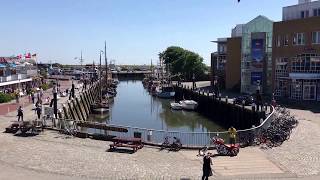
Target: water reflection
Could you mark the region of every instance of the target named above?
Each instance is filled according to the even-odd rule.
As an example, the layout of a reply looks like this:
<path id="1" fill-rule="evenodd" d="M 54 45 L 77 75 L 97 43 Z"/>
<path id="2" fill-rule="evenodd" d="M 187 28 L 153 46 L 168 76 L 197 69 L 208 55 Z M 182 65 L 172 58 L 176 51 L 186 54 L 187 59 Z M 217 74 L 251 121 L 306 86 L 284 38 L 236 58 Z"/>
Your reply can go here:
<path id="1" fill-rule="evenodd" d="M 137 80 L 128 80 L 126 81 L 120 81 L 117 90 L 118 92 L 113 104 L 111 104 L 109 113 L 107 117 L 91 117 L 92 120 L 114 124 L 141 127 L 153 129 L 173 130 L 182 131 L 200 132 L 225 130 L 207 118 L 202 116 L 195 112 L 187 111 L 175 111 L 170 109 L 170 100 L 161 99 L 151 96 L 146 89 L 144 89 L 141 81 Z"/>

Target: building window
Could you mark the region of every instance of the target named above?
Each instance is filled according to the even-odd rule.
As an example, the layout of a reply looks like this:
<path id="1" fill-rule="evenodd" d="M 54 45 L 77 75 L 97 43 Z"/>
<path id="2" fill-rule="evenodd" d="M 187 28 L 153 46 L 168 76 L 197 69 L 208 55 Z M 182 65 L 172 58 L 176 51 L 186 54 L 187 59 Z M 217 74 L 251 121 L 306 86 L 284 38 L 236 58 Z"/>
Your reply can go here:
<path id="1" fill-rule="evenodd" d="M 318 16 L 318 9 L 313 9 L 313 16 Z"/>
<path id="2" fill-rule="evenodd" d="M 313 16 L 320 16 L 320 8 L 316 9 L 313 9 Z"/>
<path id="3" fill-rule="evenodd" d="M 289 36 L 287 35 L 285 35 L 283 40 L 283 44 L 284 46 L 288 46 L 289 44 Z"/>
<path id="4" fill-rule="evenodd" d="M 300 17 L 303 18 L 304 18 L 304 11 L 301 11 L 300 13 Z"/>
<path id="5" fill-rule="evenodd" d="M 281 36 L 277 36 L 276 45 L 278 47 L 282 46 L 281 45 Z"/>
<path id="6" fill-rule="evenodd" d="M 293 80 L 292 84 L 291 85 L 291 97 L 292 99 L 296 99 L 297 100 L 302 99 L 302 83 L 301 81 Z"/>
<path id="7" fill-rule="evenodd" d="M 309 17 L 309 13 L 308 9 L 305 13 L 307 19 Z"/>
<path id="8" fill-rule="evenodd" d="M 315 54 L 303 54 L 293 58 L 292 62 L 292 72 L 297 72 L 314 73 L 320 73 L 320 56 L 318 56 Z"/>
<path id="9" fill-rule="evenodd" d="M 312 44 L 320 44 L 320 31 L 316 31 L 318 32 L 312 32 Z"/>
<path id="10" fill-rule="evenodd" d="M 305 43 L 305 37 L 304 33 L 295 33 L 293 39 L 293 45 L 304 45 Z"/>

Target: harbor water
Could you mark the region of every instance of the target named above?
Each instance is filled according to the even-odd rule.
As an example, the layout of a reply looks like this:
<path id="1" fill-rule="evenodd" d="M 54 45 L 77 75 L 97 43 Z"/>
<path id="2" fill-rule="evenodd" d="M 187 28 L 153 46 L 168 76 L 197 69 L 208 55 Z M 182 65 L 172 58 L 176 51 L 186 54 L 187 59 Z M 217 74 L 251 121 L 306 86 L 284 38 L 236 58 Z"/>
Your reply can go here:
<path id="1" fill-rule="evenodd" d="M 90 117 L 90 120 L 108 124 L 128 126 L 138 127 L 159 130 L 189 132 L 213 132 L 226 130 L 224 128 L 218 125 L 211 120 L 203 116 L 196 112 L 180 110 L 180 111 L 170 109 L 170 102 L 174 100 L 165 99 L 161 99 L 151 95 L 149 93 L 143 86 L 142 81 L 138 80 L 123 80 L 118 84 L 117 91 L 117 95 L 114 100 L 114 102 L 110 104 L 110 110 L 108 115 L 104 116 L 99 116 L 95 115 Z"/>

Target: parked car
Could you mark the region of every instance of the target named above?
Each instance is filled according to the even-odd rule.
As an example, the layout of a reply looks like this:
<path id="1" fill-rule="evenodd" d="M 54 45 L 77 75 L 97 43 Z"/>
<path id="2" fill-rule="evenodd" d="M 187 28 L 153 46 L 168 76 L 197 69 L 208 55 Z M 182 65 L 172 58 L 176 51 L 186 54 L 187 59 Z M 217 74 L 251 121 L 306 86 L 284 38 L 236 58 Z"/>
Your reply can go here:
<path id="1" fill-rule="evenodd" d="M 250 104 L 254 103 L 254 99 L 253 96 L 247 95 L 241 95 L 243 96 L 239 96 L 234 99 L 234 103 L 237 104 L 243 105 L 242 104 L 243 100 L 245 103 L 245 105 L 252 105 Z"/>

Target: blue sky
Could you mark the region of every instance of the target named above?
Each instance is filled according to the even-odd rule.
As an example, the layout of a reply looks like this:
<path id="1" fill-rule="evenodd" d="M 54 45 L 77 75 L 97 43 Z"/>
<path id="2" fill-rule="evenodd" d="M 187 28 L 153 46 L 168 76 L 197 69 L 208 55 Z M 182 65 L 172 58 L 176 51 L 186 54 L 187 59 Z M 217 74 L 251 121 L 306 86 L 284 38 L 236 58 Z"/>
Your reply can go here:
<path id="1" fill-rule="evenodd" d="M 107 55 L 109 59 L 115 59 L 117 64 L 149 64 L 151 59 L 158 61 L 157 54 L 168 46 L 175 45 L 197 52 L 204 58 L 207 65 L 210 61 L 210 52 L 215 51 L 216 47 L 209 41 L 221 37 L 230 36 L 231 30 L 236 24 L 244 23 L 261 14 L 275 21 L 281 20 L 283 6 L 297 4 L 298 0 L 241 0 L 241 4 L 235 0 L 0 0 L 0 20 L 1 24 L 0 39 L 0 56 L 8 56 L 20 54 L 26 52 L 37 53 L 40 61 L 46 62 L 50 60 L 61 63 L 75 64 L 79 62 L 73 57 L 79 57 L 81 49 L 86 63 L 98 62 L 99 50 L 104 48 L 104 40 L 107 40 Z"/>

